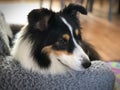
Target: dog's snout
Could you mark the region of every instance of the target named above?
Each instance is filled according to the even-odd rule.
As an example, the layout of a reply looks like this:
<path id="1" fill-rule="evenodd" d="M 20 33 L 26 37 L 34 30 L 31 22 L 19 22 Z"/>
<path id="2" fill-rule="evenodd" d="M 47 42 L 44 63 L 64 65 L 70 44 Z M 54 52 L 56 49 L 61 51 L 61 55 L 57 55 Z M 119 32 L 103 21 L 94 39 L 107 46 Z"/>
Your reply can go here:
<path id="1" fill-rule="evenodd" d="M 87 60 L 83 60 L 82 65 L 85 69 L 89 68 L 91 66 L 91 62 Z"/>

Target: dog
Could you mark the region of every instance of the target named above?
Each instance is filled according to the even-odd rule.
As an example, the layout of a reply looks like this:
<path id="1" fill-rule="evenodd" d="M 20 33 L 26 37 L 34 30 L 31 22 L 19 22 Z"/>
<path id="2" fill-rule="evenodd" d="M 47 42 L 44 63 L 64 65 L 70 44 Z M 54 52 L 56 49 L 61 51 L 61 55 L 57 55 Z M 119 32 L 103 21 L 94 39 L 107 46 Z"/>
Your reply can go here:
<path id="1" fill-rule="evenodd" d="M 70 4 L 69 5 L 59 12 L 54 12 L 50 10 L 44 8 L 40 9 L 35 9 L 31 11 L 28 15 L 28 24 L 23 27 L 21 31 L 17 34 L 11 54 L 14 60 L 17 60 L 22 66 L 28 70 L 30 70 L 44 74 L 61 74 L 66 72 L 67 71 L 72 69 L 78 71 L 84 70 L 90 67 L 91 65 L 91 61 L 95 60 L 99 60 L 100 58 L 98 54 L 89 43 L 85 42 L 82 37 L 81 32 L 81 28 L 79 20 L 77 16 L 77 12 L 78 12 L 84 15 L 87 15 L 87 12 L 85 8 L 80 5 Z"/>

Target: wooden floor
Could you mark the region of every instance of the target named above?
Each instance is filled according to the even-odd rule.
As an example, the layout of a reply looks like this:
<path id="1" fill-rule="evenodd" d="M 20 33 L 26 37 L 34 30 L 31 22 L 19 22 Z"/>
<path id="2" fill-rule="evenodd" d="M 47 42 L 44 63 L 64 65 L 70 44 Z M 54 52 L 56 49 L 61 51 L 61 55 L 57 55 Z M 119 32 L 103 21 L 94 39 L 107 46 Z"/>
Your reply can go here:
<path id="1" fill-rule="evenodd" d="M 88 14 L 88 16 L 84 16 L 82 19 L 82 16 L 79 18 L 84 20 L 81 20 L 81 22 L 83 28 L 82 32 L 83 34 L 83 38 L 85 39 L 93 45 L 94 45 L 94 46 L 101 56 L 103 60 L 107 61 L 112 60 L 119 60 L 120 62 L 120 30 L 119 26 L 120 28 L 120 23 L 117 23 L 117 24 L 114 22 L 110 22 L 106 19 L 97 17 L 92 14 Z M 116 21 L 118 22 L 118 20 Z"/>

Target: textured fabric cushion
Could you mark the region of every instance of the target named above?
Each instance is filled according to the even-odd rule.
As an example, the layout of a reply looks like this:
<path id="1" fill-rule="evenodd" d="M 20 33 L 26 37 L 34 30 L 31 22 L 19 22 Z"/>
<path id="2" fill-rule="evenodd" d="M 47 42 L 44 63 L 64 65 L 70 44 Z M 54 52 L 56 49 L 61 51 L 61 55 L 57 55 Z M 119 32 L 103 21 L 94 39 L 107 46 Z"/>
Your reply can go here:
<path id="1" fill-rule="evenodd" d="M 24 69 L 16 62 L 14 62 L 10 56 L 6 56 L 8 57 L 0 57 L 0 90 L 113 90 L 114 82 L 114 75 L 110 69 L 110 68 L 105 65 L 106 64 L 100 61 L 96 61 L 92 62 L 92 66 L 88 69 L 84 71 L 79 72 L 75 71 L 72 71 L 72 70 L 63 75 L 42 75 L 37 73 L 31 72 L 33 71 L 28 71 Z"/>

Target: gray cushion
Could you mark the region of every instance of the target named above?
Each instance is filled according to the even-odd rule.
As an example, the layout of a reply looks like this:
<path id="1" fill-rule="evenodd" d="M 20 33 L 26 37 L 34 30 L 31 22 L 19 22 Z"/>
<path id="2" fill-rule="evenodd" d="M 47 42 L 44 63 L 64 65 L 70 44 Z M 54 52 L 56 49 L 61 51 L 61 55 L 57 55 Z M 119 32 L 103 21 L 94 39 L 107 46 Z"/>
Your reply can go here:
<path id="1" fill-rule="evenodd" d="M 96 61 L 92 62 L 92 66 L 88 69 L 84 71 L 79 72 L 75 71 L 72 71 L 72 70 L 63 75 L 43 75 L 30 71 L 28 71 L 22 68 L 17 62 L 13 61 L 11 57 L 9 56 L 5 57 L 0 57 L 0 90 L 113 90 L 114 84 L 114 75 L 110 68 L 105 65 L 106 64 L 100 61 Z"/>

